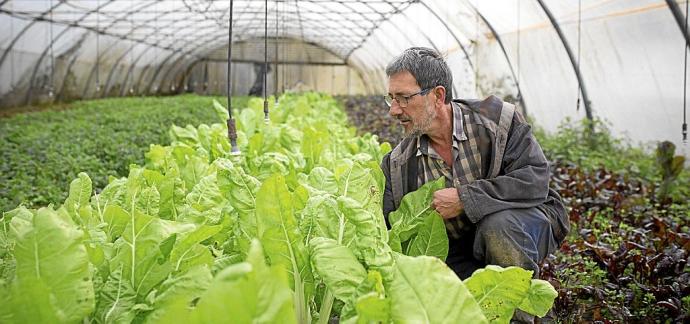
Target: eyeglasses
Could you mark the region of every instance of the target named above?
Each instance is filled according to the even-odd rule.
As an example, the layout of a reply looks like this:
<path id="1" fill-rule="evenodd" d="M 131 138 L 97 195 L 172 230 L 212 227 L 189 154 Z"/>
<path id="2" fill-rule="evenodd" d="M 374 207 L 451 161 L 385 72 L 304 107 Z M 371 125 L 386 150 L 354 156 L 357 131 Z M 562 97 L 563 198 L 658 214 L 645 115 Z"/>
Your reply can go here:
<path id="1" fill-rule="evenodd" d="M 426 95 L 429 91 L 433 89 L 433 87 L 429 88 L 423 89 L 422 90 L 416 93 L 407 96 L 399 95 L 394 97 L 389 94 L 384 96 L 384 100 L 389 108 L 392 104 L 394 100 L 397 101 L 398 105 L 402 108 L 406 108 L 408 104 L 410 98 L 411 98 L 417 95 L 422 95 L 422 96 Z"/>

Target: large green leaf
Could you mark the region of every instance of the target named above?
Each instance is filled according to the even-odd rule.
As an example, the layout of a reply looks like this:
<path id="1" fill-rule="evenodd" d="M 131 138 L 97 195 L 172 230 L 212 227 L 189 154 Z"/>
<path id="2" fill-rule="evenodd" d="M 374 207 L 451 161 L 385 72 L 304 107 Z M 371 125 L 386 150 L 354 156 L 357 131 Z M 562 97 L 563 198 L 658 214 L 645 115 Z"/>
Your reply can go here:
<path id="1" fill-rule="evenodd" d="M 391 229 L 389 239 L 389 244 L 394 251 L 403 252 L 402 244 L 412 238 L 420 229 L 428 217 L 441 217 L 431 206 L 434 191 L 444 188 L 445 182 L 445 178 L 440 178 L 427 183 L 417 190 L 408 194 L 403 197 L 399 208 L 389 214 L 389 221 L 391 225 Z"/>
<path id="2" fill-rule="evenodd" d="M 159 217 L 163 219 L 177 220 L 181 207 L 185 201 L 185 194 L 184 181 L 179 176 L 176 170 L 171 168 L 165 175 L 165 176 L 159 187 L 160 199 Z"/>
<path id="3" fill-rule="evenodd" d="M 256 199 L 261 183 L 255 178 L 245 172 L 241 166 L 233 164 L 230 160 L 222 159 L 217 159 L 214 164 L 218 166 L 217 177 L 217 181 L 218 187 L 221 193 L 228 201 L 236 213 L 238 218 L 236 226 L 233 227 L 236 232 L 235 239 L 237 241 L 238 249 L 243 253 L 247 252 L 252 238 L 258 237 L 257 233 L 256 206 Z"/>
<path id="4" fill-rule="evenodd" d="M 156 188 L 157 187 L 146 187 L 140 192 L 136 201 L 136 208 L 146 215 L 157 216 L 159 215 L 160 205 L 160 194 Z"/>
<path id="5" fill-rule="evenodd" d="M 320 131 L 313 127 L 308 127 L 303 130 L 304 134 L 302 138 L 301 147 L 301 152 L 307 161 L 306 172 L 309 172 L 314 166 L 319 164 L 323 154 L 322 154 L 325 148 L 330 145 L 330 137 L 327 132 Z"/>
<path id="6" fill-rule="evenodd" d="M 358 285 L 367 278 L 367 272 L 348 248 L 339 244 L 336 240 L 320 237 L 316 237 L 309 242 L 311 253 L 311 258 L 315 271 L 324 282 L 329 290 L 333 293 L 334 297 L 344 301 L 350 298 L 354 293 Z"/>
<path id="7" fill-rule="evenodd" d="M 107 226 L 104 229 L 109 240 L 109 242 L 114 242 L 117 238 L 121 236 L 125 229 L 125 228 L 131 219 L 131 217 L 127 211 L 116 205 L 109 205 L 105 210 L 103 214 L 103 220 Z"/>
<path id="8" fill-rule="evenodd" d="M 178 276 L 172 276 L 168 278 L 161 284 L 153 301 L 153 306 L 154 310 L 145 317 L 148 322 L 156 322 L 161 320 L 171 310 L 168 308 L 175 308 L 175 304 L 179 303 L 186 306 L 194 302 L 194 300 L 202 296 L 211 285 L 213 278 L 209 267 L 205 265 L 201 265 L 190 269 Z M 178 322 L 182 319 L 175 319 L 174 322 Z"/>
<path id="9" fill-rule="evenodd" d="M 209 288 L 200 298 L 195 308 L 190 309 L 187 303 L 179 300 L 168 306 L 162 315 L 151 322 L 160 323 L 180 322 L 185 323 L 296 323 L 296 317 L 293 302 L 293 294 L 289 287 L 285 270 L 282 266 L 271 267 L 267 266 L 260 245 L 256 241 L 252 245 L 246 262 L 232 265 L 220 272 L 214 279 Z"/>
<path id="10" fill-rule="evenodd" d="M 393 278 L 384 278 L 387 282 L 386 293 L 391 299 L 391 318 L 393 322 L 446 323 L 487 323 L 487 318 L 483 315 L 482 310 L 470 292 L 451 269 L 446 266 L 444 262 L 436 258 L 423 256 L 411 257 L 395 253 L 396 264 Z"/>
<path id="11" fill-rule="evenodd" d="M 165 259 L 161 249 L 161 244 L 175 232 L 161 220 L 135 211 L 130 211 L 130 221 L 126 226 L 121 237 L 114 244 L 114 254 L 110 264 L 111 273 L 121 268 L 123 278 L 139 297 L 145 297 L 150 290 L 166 278 L 173 268 L 170 261 Z"/>
<path id="12" fill-rule="evenodd" d="M 173 155 L 176 156 L 177 165 L 179 166 L 179 170 L 180 176 L 184 182 L 186 190 L 191 190 L 203 177 L 207 175 L 206 173 L 208 166 L 207 158 L 199 155 L 193 150 L 189 151 L 185 148 L 177 147 L 173 151 Z"/>
<path id="13" fill-rule="evenodd" d="M 416 236 L 412 240 L 408 246 L 407 255 L 414 256 L 424 255 L 437 257 L 440 259 L 445 261 L 448 254 L 449 244 L 448 238 L 444 221 L 440 216 L 433 213 L 428 216 L 420 226 Z"/>
<path id="14" fill-rule="evenodd" d="M 16 276 L 13 283 L 12 298 L 16 302 L 23 300 L 29 302 L 25 304 L 15 304 L 13 308 L 14 315 L 12 321 L 28 323 L 50 322 L 56 319 L 60 322 L 79 322 L 94 310 L 95 300 L 92 279 L 92 270 L 86 249 L 82 242 L 83 234 L 67 216 L 63 217 L 52 209 L 42 207 L 29 219 L 22 217 L 14 217 L 11 222 L 13 238 L 15 242 L 14 255 L 16 262 Z M 30 214 L 24 214 L 27 218 Z"/>
<path id="15" fill-rule="evenodd" d="M 546 281 L 538 279 L 532 279 L 527 295 L 520 304 L 519 308 L 527 313 L 541 317 L 545 316 L 548 311 L 552 308 L 555 299 L 558 295 L 558 293 L 550 283 Z"/>
<path id="16" fill-rule="evenodd" d="M 353 199 L 361 203 L 364 208 L 371 211 L 381 208 L 381 204 L 380 195 L 375 194 L 379 188 L 377 181 L 371 169 L 361 163 L 350 160 L 340 160 L 334 171 L 336 180 L 338 184 L 338 193 L 343 196 Z"/>
<path id="17" fill-rule="evenodd" d="M 10 287 L 0 293 L 0 301 L 3 301 L 0 305 L 0 322 L 5 323 L 58 323 L 66 321 L 64 317 L 60 317 L 60 313 L 64 313 L 50 300 L 55 297 L 51 294 L 51 289 L 44 281 L 31 278 Z M 31 308 L 26 306 L 31 304 Z"/>
<path id="18" fill-rule="evenodd" d="M 88 214 L 90 214 L 90 200 L 92 192 L 92 181 L 86 173 L 82 172 L 78 174 L 78 178 L 73 180 L 70 184 L 69 195 L 64 204 L 63 205 L 77 222 L 81 223 L 85 220 L 81 220 Z"/>
<path id="19" fill-rule="evenodd" d="M 100 289 L 98 296 L 98 302 L 96 306 L 95 318 L 104 323 L 130 323 L 135 318 L 136 314 L 134 307 L 137 302 L 137 294 L 123 270 L 122 265 L 110 273 L 104 284 Z"/>
<path id="20" fill-rule="evenodd" d="M 317 189 L 325 192 L 331 194 L 338 194 L 338 184 L 336 181 L 334 173 L 330 170 L 319 166 L 312 169 L 308 176 L 306 180 L 306 184 L 308 185 L 308 189 Z"/>
<path id="21" fill-rule="evenodd" d="M 203 177 L 193 188 L 191 192 L 186 197 L 187 204 L 198 211 L 218 210 L 218 213 L 226 201 L 226 199 L 221 192 L 216 181 L 216 174 L 214 173 Z"/>
<path id="22" fill-rule="evenodd" d="M 229 118 L 229 114 L 228 109 L 221 104 L 216 100 L 214 98 L 213 103 L 214 111 L 215 111 L 218 118 L 218 122 L 226 122 Z"/>
<path id="23" fill-rule="evenodd" d="M 340 196 L 338 199 L 340 210 L 350 222 L 354 225 L 356 230 L 355 249 L 353 249 L 353 253 L 363 260 L 368 268 L 381 272 L 386 277 L 391 274 L 395 263 L 391 253 L 392 250 L 386 242 L 388 239 L 388 233 L 384 223 L 382 223 L 382 216 L 378 216 L 362 208 L 361 204 L 355 200 Z"/>
<path id="24" fill-rule="evenodd" d="M 486 317 L 491 321 L 502 323 L 508 323 L 512 317 L 514 312 L 521 304 L 527 295 L 530 289 L 532 272 L 518 267 L 512 267 L 504 268 L 492 265 L 488 265 L 486 268 L 475 271 L 472 276 L 463 281 L 481 307 Z"/>
<path id="25" fill-rule="evenodd" d="M 291 198 L 284 179 L 281 175 L 276 174 L 267 179 L 261 187 L 257 195 L 257 207 L 256 211 L 257 221 L 257 232 L 265 251 L 272 265 L 282 267 L 287 270 L 291 288 L 295 290 L 295 301 L 300 321 L 307 321 L 309 314 L 307 307 L 307 301 L 313 290 L 313 280 L 306 249 L 304 245 L 303 237 L 299 231 L 297 221 L 293 213 Z"/>
<path id="26" fill-rule="evenodd" d="M 209 267 L 213 264 L 213 257 L 208 248 L 200 244 L 200 243 L 216 234 L 222 229 L 221 225 L 210 226 L 204 225 L 200 225 L 190 232 L 184 233 L 172 249 L 170 255 L 170 259 L 173 265 L 173 272 L 186 271 L 187 269 L 201 265 L 205 265 Z"/>
<path id="27" fill-rule="evenodd" d="M 245 134 L 249 137 L 253 136 L 255 134 L 257 127 L 258 129 L 263 121 L 261 117 L 255 111 L 251 109 L 243 109 L 239 114 L 238 119 L 237 128 L 243 130 Z"/>
<path id="28" fill-rule="evenodd" d="M 354 224 L 343 214 L 336 199 L 330 195 L 321 195 L 310 197 L 305 207 L 302 211 L 302 220 L 301 224 L 308 241 L 315 237 L 323 237 L 330 238 L 346 246 L 353 244 L 356 238 L 355 233 L 356 230 Z"/>
<path id="29" fill-rule="evenodd" d="M 346 303 L 341 312 L 341 323 L 369 323 L 373 322 L 388 323 L 390 318 L 390 298 L 386 297 L 382 276 L 378 271 L 370 270 L 365 281 L 361 282 L 356 291 Z"/>
<path id="30" fill-rule="evenodd" d="M 228 199 L 231 206 L 240 213 L 241 216 L 251 215 L 252 217 L 256 207 L 256 195 L 261 185 L 259 181 L 252 176 L 247 174 L 241 167 L 233 165 L 231 161 L 224 159 L 220 159 L 213 163 L 218 166 L 217 179 L 218 187 L 222 195 Z"/>

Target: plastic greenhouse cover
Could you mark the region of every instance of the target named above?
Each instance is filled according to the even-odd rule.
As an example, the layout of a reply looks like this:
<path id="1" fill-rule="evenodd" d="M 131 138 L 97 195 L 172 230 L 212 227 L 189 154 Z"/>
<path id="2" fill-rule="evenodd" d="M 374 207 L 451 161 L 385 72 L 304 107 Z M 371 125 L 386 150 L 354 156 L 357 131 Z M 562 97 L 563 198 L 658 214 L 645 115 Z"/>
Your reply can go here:
<path id="1" fill-rule="evenodd" d="M 682 145 L 680 128 L 683 114 L 683 71 L 684 39 L 665 0 L 584 0 L 578 1 L 544 0 L 540 2 L 552 12 L 578 63 L 571 60 L 539 1 L 505 0 L 361 0 L 298 0 L 268 1 L 268 29 L 264 30 L 265 1 L 235 0 L 233 22 L 234 41 L 255 40 L 267 36 L 301 40 L 322 47 L 358 71 L 367 86 L 363 92 L 382 93 L 386 90 L 384 67 L 396 55 L 409 46 L 430 46 L 444 54 L 453 72 L 455 97 L 481 97 L 492 93 L 515 99 L 521 93 L 527 114 L 548 130 L 554 130 L 565 117 L 585 118 L 585 108 L 573 66 L 579 65 L 593 115 L 610 121 L 616 134 L 628 136 L 634 141 L 672 140 L 689 156 L 690 150 Z M 74 73 L 80 85 L 97 78 L 106 80 L 112 72 L 105 68 L 93 68 L 97 51 L 100 62 L 135 65 L 151 78 L 162 80 L 167 72 L 155 73 L 156 66 L 189 64 L 227 47 L 229 0 L 8 0 L 0 2 L 0 46 L 2 53 L 0 64 L 0 97 L 19 87 L 36 87 L 41 76 L 65 73 L 50 69 L 50 58 L 69 54 L 82 69 Z M 686 1 L 676 0 L 680 6 Z"/>

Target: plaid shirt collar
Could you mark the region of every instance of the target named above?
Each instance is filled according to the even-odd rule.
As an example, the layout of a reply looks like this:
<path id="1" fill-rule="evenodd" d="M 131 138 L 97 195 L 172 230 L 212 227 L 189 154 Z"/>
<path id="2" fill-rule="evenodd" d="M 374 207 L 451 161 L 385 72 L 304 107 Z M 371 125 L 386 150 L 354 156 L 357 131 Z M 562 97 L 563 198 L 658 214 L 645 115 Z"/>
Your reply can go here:
<path id="1" fill-rule="evenodd" d="M 453 146 L 454 150 L 459 150 L 460 142 L 464 141 L 468 139 L 465 128 L 463 123 L 464 119 L 461 109 L 457 103 L 451 101 L 451 105 L 453 113 Z M 431 155 L 437 158 L 440 158 L 429 144 L 429 140 L 428 135 L 424 134 L 417 137 L 417 151 L 416 156 L 425 155 Z"/>

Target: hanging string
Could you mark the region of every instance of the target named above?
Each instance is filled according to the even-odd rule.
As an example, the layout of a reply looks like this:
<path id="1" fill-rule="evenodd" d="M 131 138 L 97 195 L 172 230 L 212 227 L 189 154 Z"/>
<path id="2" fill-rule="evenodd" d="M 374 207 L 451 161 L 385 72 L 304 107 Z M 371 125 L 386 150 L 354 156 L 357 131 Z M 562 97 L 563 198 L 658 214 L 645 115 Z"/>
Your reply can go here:
<path id="1" fill-rule="evenodd" d="M 159 13 L 158 1 L 157 0 L 154 6 L 154 21 L 155 33 L 157 37 L 160 37 L 160 32 L 158 23 Z M 155 44 L 154 49 L 154 56 L 153 60 L 154 62 L 158 62 L 159 56 L 158 46 L 159 46 L 161 42 L 159 38 L 157 38 L 157 44 Z M 154 94 L 158 92 L 158 88 L 157 84 L 154 84 L 154 86 L 153 90 Z"/>
<path id="2" fill-rule="evenodd" d="M 285 92 L 287 87 L 287 83 L 289 70 L 287 65 L 289 50 L 289 44 L 290 43 L 286 42 L 283 47 L 283 53 L 282 57 L 285 62 L 282 69 L 282 92 Z M 282 17 L 283 31 L 284 37 L 282 38 L 287 40 L 288 30 L 287 32 L 288 24 L 287 18 L 284 16 Z M 283 5 L 283 9 L 284 13 L 287 13 L 287 7 L 288 3 L 284 1 Z"/>
<path id="3" fill-rule="evenodd" d="M 582 45 L 582 0 L 578 0 L 577 3 L 577 65 L 580 69 L 580 57 Z M 577 83 L 577 106 L 576 111 L 580 111 L 580 102 L 582 87 L 579 80 Z"/>
<path id="4" fill-rule="evenodd" d="M 240 153 L 237 143 L 237 139 L 236 124 L 232 114 L 232 95 L 231 91 L 232 75 L 232 39 L 233 31 L 232 33 L 233 15 L 233 0 L 230 0 L 228 27 L 229 32 L 228 35 L 228 43 L 227 66 L 226 86 L 227 88 L 227 103 L 228 115 L 229 117 L 227 121 L 228 133 L 228 137 L 231 143 L 231 155 L 239 155 Z"/>
<path id="5" fill-rule="evenodd" d="M 278 4 L 278 0 L 275 0 L 275 23 L 274 46 L 274 109 L 278 107 L 279 103 L 278 94 L 278 21 L 279 17 Z"/>
<path id="6" fill-rule="evenodd" d="M 100 83 L 100 76 L 99 72 L 100 66 L 100 0 L 97 0 L 96 18 L 97 22 L 96 27 L 96 93 L 100 93 L 101 88 Z"/>
<path id="7" fill-rule="evenodd" d="M 51 59 L 50 68 L 50 81 L 48 87 L 49 93 L 48 91 L 48 95 L 51 99 L 54 95 L 53 89 L 54 77 L 54 67 L 55 63 L 53 47 L 53 2 L 54 1 L 50 0 L 50 23 L 49 27 L 50 39 L 50 55 Z"/>
<path id="8" fill-rule="evenodd" d="M 14 64 L 15 56 L 14 52 L 16 51 L 11 51 L 10 54 L 10 70 L 11 74 L 10 83 L 10 92 L 14 90 L 14 83 L 15 75 Z M 10 17 L 11 24 L 10 27 L 10 35 L 13 39 L 15 37 L 14 32 L 14 17 Z M 13 12 L 14 3 L 10 2 L 9 5 L 11 6 L 9 10 Z"/>
<path id="9" fill-rule="evenodd" d="M 687 104 L 687 73 L 688 49 L 689 45 L 687 37 L 684 49 L 684 71 L 683 94 L 683 117 L 682 132 L 683 142 L 685 146 L 687 143 L 687 122 L 686 118 Z M 687 32 L 688 28 L 688 4 L 690 1 L 686 1 L 685 23 L 684 31 Z"/>
<path id="10" fill-rule="evenodd" d="M 173 93 L 176 90 L 175 83 L 174 79 L 170 81 L 172 82 L 171 83 L 170 89 Z M 162 80 L 161 82 L 163 82 Z M 210 3 L 209 4 L 210 6 Z M 220 93 L 220 90 L 219 91 Z"/>
<path id="11" fill-rule="evenodd" d="M 268 60 L 268 47 L 267 43 L 268 33 L 267 35 L 268 29 L 268 0 L 265 0 L 265 13 L 264 48 L 264 55 L 263 88 L 264 110 L 264 120 L 267 125 L 270 119 L 269 118 L 269 111 L 267 98 L 267 94 Z"/>
<path id="12" fill-rule="evenodd" d="M 134 19 L 134 4 L 132 0 L 130 0 L 130 23 L 132 31 L 130 33 L 130 37 L 132 37 L 131 41 L 130 39 L 131 45 L 128 56 L 129 66 L 129 67 L 133 69 L 132 65 L 134 62 L 133 56 L 133 52 L 135 44 L 133 40 L 133 34 L 135 26 Z M 134 91 L 133 86 L 130 86 L 129 93 L 131 95 L 132 95 Z M 126 86 L 127 80 L 124 80 L 123 85 L 123 87 Z"/>

